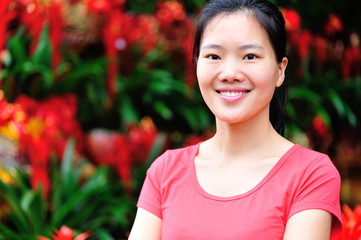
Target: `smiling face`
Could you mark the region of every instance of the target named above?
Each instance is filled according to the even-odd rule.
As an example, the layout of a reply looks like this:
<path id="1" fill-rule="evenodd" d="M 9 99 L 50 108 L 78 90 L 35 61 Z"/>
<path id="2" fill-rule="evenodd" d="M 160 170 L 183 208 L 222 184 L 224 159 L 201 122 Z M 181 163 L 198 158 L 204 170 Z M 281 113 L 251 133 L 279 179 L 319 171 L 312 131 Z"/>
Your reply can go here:
<path id="1" fill-rule="evenodd" d="M 235 13 L 218 15 L 210 21 L 206 27 L 201 40 L 199 50 L 200 48 L 197 64 L 197 73 L 198 81 L 202 95 L 206 103 L 217 119 L 229 123 L 235 123 L 247 121 L 256 117 L 262 117 L 265 121 L 269 121 L 269 105 L 276 87 L 279 87 L 283 82 L 285 69 L 287 65 L 287 60 L 285 57 L 281 63 L 276 62 L 276 56 L 267 34 L 261 26 L 251 15 L 240 12 Z"/>

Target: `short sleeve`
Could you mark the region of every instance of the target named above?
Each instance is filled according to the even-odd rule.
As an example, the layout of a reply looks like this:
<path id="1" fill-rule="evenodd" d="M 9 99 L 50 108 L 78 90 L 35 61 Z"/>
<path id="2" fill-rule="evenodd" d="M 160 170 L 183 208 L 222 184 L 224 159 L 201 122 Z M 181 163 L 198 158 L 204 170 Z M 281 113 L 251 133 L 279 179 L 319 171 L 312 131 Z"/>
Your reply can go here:
<path id="1" fill-rule="evenodd" d="M 162 165 L 163 155 L 154 161 L 150 168 L 148 169 L 145 180 L 143 184 L 141 192 L 138 201 L 137 206 L 146 210 L 157 216 L 162 219 L 162 213 L 161 209 L 162 205 L 160 189 L 160 185 L 162 174 L 162 169 L 163 169 Z"/>
<path id="2" fill-rule="evenodd" d="M 318 158 L 314 159 L 312 163 L 306 171 L 302 181 L 299 186 L 292 205 L 290 209 L 288 219 L 295 214 L 304 210 L 315 209 L 325 210 L 333 215 L 331 237 L 332 240 L 342 229 L 342 225 L 340 204 L 339 193 L 340 195 L 341 179 L 338 172 L 327 155 L 321 154 Z"/>

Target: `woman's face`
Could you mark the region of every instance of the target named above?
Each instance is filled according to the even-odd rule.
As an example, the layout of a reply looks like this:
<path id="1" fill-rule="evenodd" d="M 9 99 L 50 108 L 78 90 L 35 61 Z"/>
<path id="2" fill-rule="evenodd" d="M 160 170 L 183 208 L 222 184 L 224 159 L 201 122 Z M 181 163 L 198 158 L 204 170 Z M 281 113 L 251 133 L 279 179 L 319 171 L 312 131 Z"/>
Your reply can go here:
<path id="1" fill-rule="evenodd" d="M 240 12 L 231 14 L 221 14 L 210 21 L 206 27 L 201 40 L 200 46 L 200 50 L 197 63 L 197 73 L 198 81 L 202 95 L 206 103 L 217 119 L 230 123 L 236 123 L 250 120 L 258 116 L 262 116 L 268 120 L 269 118 L 269 105 L 276 87 L 280 86 L 283 82 L 285 69 L 287 65 L 287 60 L 285 57 L 281 63 L 277 63 L 275 54 L 266 32 L 261 26 L 252 16 Z"/>

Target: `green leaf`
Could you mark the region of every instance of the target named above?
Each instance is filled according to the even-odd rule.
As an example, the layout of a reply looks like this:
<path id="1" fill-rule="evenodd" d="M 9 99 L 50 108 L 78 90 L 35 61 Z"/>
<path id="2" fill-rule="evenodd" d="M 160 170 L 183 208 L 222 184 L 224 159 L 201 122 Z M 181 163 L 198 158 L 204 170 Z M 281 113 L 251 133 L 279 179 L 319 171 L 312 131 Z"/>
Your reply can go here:
<path id="1" fill-rule="evenodd" d="M 9 49 L 11 56 L 11 60 L 13 60 L 15 65 L 22 64 L 26 61 L 27 57 L 27 53 L 25 45 L 25 42 L 23 38 L 24 30 L 23 28 L 19 28 L 15 36 L 11 37 L 9 40 Z"/>
<path id="2" fill-rule="evenodd" d="M 51 66 L 51 49 L 50 42 L 48 34 L 48 26 L 44 25 L 40 35 L 39 41 L 36 48 L 31 60 L 34 64 L 40 64 L 48 67 L 49 69 Z"/>
<path id="3" fill-rule="evenodd" d="M 318 93 L 315 92 L 309 89 L 302 87 L 294 87 L 289 89 L 289 93 L 288 96 L 289 100 L 296 99 L 311 102 L 312 104 L 315 103 L 321 102 L 321 98 Z"/>
<path id="4" fill-rule="evenodd" d="M 104 81 L 105 75 L 105 59 L 101 58 L 95 61 L 81 62 L 74 66 L 68 74 L 62 78 L 62 80 L 56 85 L 60 88 L 64 90 L 71 91 L 75 90 L 77 87 L 81 86 L 86 82 L 92 81 L 95 82 L 100 82 Z"/>
<path id="5" fill-rule="evenodd" d="M 0 182 L 0 193 L 3 198 L 9 206 L 11 210 L 11 212 L 9 216 L 16 225 L 17 229 L 21 232 L 30 232 L 30 229 L 28 223 L 27 225 L 27 220 L 21 208 L 21 205 L 19 201 L 19 197 L 16 193 L 14 188 L 10 186 L 7 185 L 1 181 Z"/>
<path id="6" fill-rule="evenodd" d="M 347 106 L 345 103 L 344 108 L 345 106 L 346 116 L 350 125 L 354 127 L 356 127 L 358 123 L 358 119 L 355 114 L 348 105 Z"/>
<path id="7" fill-rule="evenodd" d="M 12 239 L 14 240 L 19 239 L 19 234 L 16 232 L 15 232 L 11 229 L 0 223 L 0 240 L 7 240 Z"/>
<path id="8" fill-rule="evenodd" d="M 297 113 L 293 105 L 291 104 L 293 103 L 288 102 L 286 106 L 286 111 L 288 115 L 291 119 L 293 119 L 297 117 Z"/>
<path id="9" fill-rule="evenodd" d="M 166 120 L 168 120 L 172 119 L 173 115 L 173 113 L 168 107 L 165 103 L 159 100 L 155 102 L 153 106 L 155 111 Z"/>
<path id="10" fill-rule="evenodd" d="M 168 94 L 173 88 L 172 83 L 174 83 L 175 82 L 170 72 L 162 70 L 154 70 L 151 72 L 150 79 L 150 83 L 149 88 L 150 86 L 150 91 L 156 94 L 162 94 L 160 95 Z"/>
<path id="11" fill-rule="evenodd" d="M 43 225 L 46 211 L 45 207 L 46 203 L 45 203 L 40 191 L 39 190 L 36 194 L 31 190 L 27 190 L 24 194 L 21 200 L 21 207 L 23 211 L 27 216 L 29 220 L 29 223 L 32 225 L 34 233 L 38 233 L 39 235 L 43 229 Z"/>
<path id="12" fill-rule="evenodd" d="M 180 105 L 179 110 L 181 114 L 186 120 L 188 124 L 189 124 L 193 131 L 196 131 L 200 129 L 199 123 L 199 119 L 198 119 L 197 115 L 193 109 L 188 107 L 189 106 L 181 106 Z"/>
<path id="13" fill-rule="evenodd" d="M 344 117 L 346 113 L 346 111 L 343 100 L 341 98 L 338 94 L 334 89 L 328 89 L 327 94 L 327 96 L 333 104 L 337 112 L 340 117 Z"/>
<path id="14" fill-rule="evenodd" d="M 103 167 L 99 167 L 95 173 L 89 178 L 87 182 L 85 182 L 83 186 L 81 188 L 82 191 L 92 191 L 92 190 L 101 188 L 103 186 L 107 186 L 108 182 L 107 177 L 107 169 Z"/>
<path id="15" fill-rule="evenodd" d="M 160 152 L 162 149 L 167 138 L 166 134 L 158 133 L 151 149 L 147 157 L 147 159 L 146 161 L 148 168 L 154 160 L 159 156 Z"/>
<path id="16" fill-rule="evenodd" d="M 92 195 L 100 196 L 102 196 L 98 194 L 101 193 L 96 189 L 93 188 L 86 191 L 81 191 L 76 193 L 78 194 L 73 194 L 66 199 L 58 210 L 58 211 L 52 220 L 52 225 L 55 226 L 59 226 L 64 223 L 66 218 L 69 217 L 73 217 L 75 216 L 71 213 L 75 213 L 78 210 L 80 206 L 88 205 Z"/>
<path id="17" fill-rule="evenodd" d="M 77 183 L 72 170 L 73 164 L 75 141 L 73 138 L 70 138 L 67 143 L 65 149 L 63 157 L 61 164 L 61 177 L 65 188 L 71 193 L 73 192 L 72 190 L 76 188 Z"/>
<path id="18" fill-rule="evenodd" d="M 130 97 L 124 94 L 120 96 L 118 100 L 119 104 L 118 105 L 118 110 L 124 124 L 125 125 L 126 125 L 133 123 L 137 123 L 139 120 L 139 116 L 136 107 L 134 106 L 132 101 Z"/>
<path id="19" fill-rule="evenodd" d="M 97 229 L 95 232 L 95 235 L 99 238 L 97 239 L 108 240 L 115 240 L 107 230 L 103 229 L 99 228 L 101 229 Z"/>

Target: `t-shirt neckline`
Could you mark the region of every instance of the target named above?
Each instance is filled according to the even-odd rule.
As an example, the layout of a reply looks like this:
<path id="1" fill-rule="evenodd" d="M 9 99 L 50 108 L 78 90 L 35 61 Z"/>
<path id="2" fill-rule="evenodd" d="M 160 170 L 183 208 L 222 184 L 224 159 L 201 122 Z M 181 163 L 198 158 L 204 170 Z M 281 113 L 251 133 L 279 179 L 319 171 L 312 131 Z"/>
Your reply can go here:
<path id="1" fill-rule="evenodd" d="M 199 148 L 199 147 L 202 142 L 197 143 L 199 144 L 194 145 L 194 147 L 192 155 L 190 159 L 191 163 L 190 165 L 191 167 L 190 172 L 193 185 L 199 194 L 200 194 L 205 197 L 213 200 L 222 201 L 228 201 L 235 200 L 246 197 L 252 194 L 262 187 L 262 186 L 270 180 L 284 164 L 286 162 L 290 155 L 292 155 L 297 149 L 301 147 L 300 145 L 296 144 L 295 144 L 289 149 L 287 151 L 277 162 L 261 181 L 255 186 L 251 189 L 243 193 L 236 195 L 227 197 L 217 196 L 209 193 L 204 190 L 200 185 L 196 176 L 195 162 L 195 158 L 198 152 Z"/>

